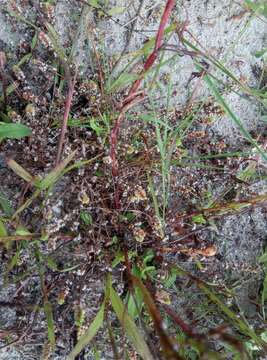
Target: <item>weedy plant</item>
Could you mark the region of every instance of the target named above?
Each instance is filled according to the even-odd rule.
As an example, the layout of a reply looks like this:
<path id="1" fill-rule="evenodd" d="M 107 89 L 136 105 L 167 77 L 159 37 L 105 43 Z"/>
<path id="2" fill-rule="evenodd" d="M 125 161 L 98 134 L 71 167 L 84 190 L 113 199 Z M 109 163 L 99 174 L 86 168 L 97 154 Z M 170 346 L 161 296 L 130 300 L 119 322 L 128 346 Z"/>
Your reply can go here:
<path id="1" fill-rule="evenodd" d="M 178 327 L 176 340 L 180 350 L 175 349 L 175 340 L 169 338 L 162 326 L 162 318 L 150 294 L 141 281 L 147 280 L 146 266 L 142 272 L 134 266 L 132 270 L 131 281 L 135 284 L 130 297 L 126 296 L 127 307 L 124 308 L 125 316 L 122 320 L 122 303 L 112 290 L 112 296 L 111 303 L 123 327 L 142 358 L 148 359 L 152 356 L 144 350 L 142 344 L 132 339 L 132 326 L 129 316 L 135 319 L 138 315 L 138 308 L 140 316 L 144 305 L 153 321 L 161 342 L 163 353 L 166 358 L 186 358 L 190 359 L 200 358 L 204 355 L 209 358 L 222 358 L 219 354 L 208 349 L 208 337 L 218 336 L 225 350 L 225 354 L 230 351 L 235 359 L 250 358 L 254 352 L 260 349 L 266 349 L 265 333 L 256 334 L 244 318 L 240 317 L 223 302 L 220 295 L 213 290 L 211 285 L 205 283 L 179 267 L 172 267 L 170 281 L 174 283 L 177 276 L 187 276 L 196 283 L 199 288 L 207 297 L 213 303 L 217 306 L 220 313 L 227 318 L 242 335 L 251 339 L 243 342 L 241 338 L 236 338 L 228 334 L 221 328 L 212 330 L 207 334 L 197 334 L 194 329 L 189 328 L 172 309 L 164 306 L 166 312 Z M 159 119 L 152 100 L 150 100 L 152 112 L 143 116 L 144 120 L 152 123 L 155 127 L 157 147 L 160 155 L 162 187 L 161 192 L 162 201 L 160 201 L 154 188 L 152 177 L 148 173 L 148 181 L 156 213 L 161 223 L 161 234 L 165 233 L 163 225 L 168 202 L 170 182 L 170 170 L 173 153 L 184 132 L 192 124 L 195 114 L 191 114 L 185 119 L 180 128 L 171 129 L 166 117 Z M 266 159 L 265 149 L 258 145 L 226 103 L 212 79 L 212 75 L 204 74 L 203 78 L 207 83 L 215 98 L 224 110 L 236 124 L 246 139 L 255 147 L 262 157 Z M 239 210 L 247 204 L 238 203 L 215 207 L 215 203 L 211 201 L 209 207 L 192 216 L 196 219 L 206 211 L 218 214 L 223 211 Z M 129 73 L 122 73 L 116 81 L 111 85 L 110 89 L 118 88 L 139 79 Z M 215 66 L 232 78 L 235 82 L 240 83 L 222 64 L 212 59 Z M 121 261 L 126 261 L 127 255 L 120 253 L 114 260 L 114 266 Z M 259 93 L 254 93 L 250 89 L 244 88 L 243 84 L 239 84 L 243 90 L 251 95 L 258 97 Z M 91 341 L 92 331 L 90 326 L 91 333 L 88 329 L 88 341 Z M 267 200 L 264 194 L 261 199 L 257 198 L 255 202 Z M 151 266 L 148 270 L 154 272 L 155 267 Z M 129 259 L 132 263 L 133 256 L 129 254 Z M 263 295 L 263 303 L 265 300 L 265 289 Z M 236 156 L 230 153 L 224 156 Z M 185 39 L 184 44 L 190 45 Z M 260 261 L 264 262 L 264 255 Z M 103 314 L 102 307 L 99 314 Z M 101 316 L 101 323 L 105 318 Z M 197 48 L 191 45 L 195 51 Z M 121 307 L 119 311 L 119 302 Z M 134 312 L 132 307 L 134 303 Z"/>
<path id="2" fill-rule="evenodd" d="M 96 338 L 104 334 L 115 359 L 217 359 L 232 358 L 236 360 L 258 358 L 267 351 L 267 337 L 265 329 L 253 327 L 235 304 L 235 294 L 224 285 L 202 279 L 203 266 L 197 255 L 212 256 L 216 253 L 215 247 L 207 249 L 185 249 L 166 244 L 170 197 L 172 193 L 171 175 L 173 166 L 183 168 L 223 171 L 222 167 L 206 162 L 218 159 L 248 158 L 247 165 L 233 173 L 242 184 L 258 177 L 256 162 L 267 159 L 265 146 L 256 141 L 227 103 L 221 90 L 238 87 L 237 93 L 255 98 L 262 106 L 266 105 L 266 88 L 252 89 L 242 82 L 221 62 L 204 50 L 189 37 L 185 26 L 177 24 L 167 25 L 176 1 L 168 0 L 165 5 L 156 36 L 148 40 L 141 49 L 129 54 L 124 50 L 112 70 L 108 68 L 109 59 L 102 59 L 95 47 L 95 55 L 99 76 L 94 84 L 100 90 L 102 103 L 97 107 L 98 115 L 77 118 L 70 112 L 74 101 L 78 75 L 77 69 L 73 69 L 72 49 L 67 50 L 62 46 L 52 25 L 46 21 L 42 30 L 15 11 L 7 11 L 10 15 L 33 29 L 34 35 L 30 53 L 19 62 L 19 68 L 28 62 L 36 45 L 38 33 L 47 36 L 57 57 L 57 70 L 55 84 L 60 93 L 67 92 L 62 122 L 57 119 L 53 120 L 52 129 L 61 129 L 57 151 L 56 164 L 46 175 L 38 176 L 33 175 L 13 159 L 7 159 L 7 165 L 31 190 L 30 195 L 14 210 L 5 194 L 0 193 L 0 205 L 4 215 L 0 217 L 0 241 L 10 255 L 5 270 L 5 284 L 29 280 L 33 274 L 38 275 L 41 292 L 41 298 L 37 304 L 29 305 L 33 314 L 37 315 L 43 312 L 46 322 L 47 342 L 44 347 L 42 358 L 48 358 L 56 351 L 59 332 L 57 318 L 60 305 L 68 315 L 74 311 L 72 327 L 75 334 L 75 344 L 66 359 L 78 359 L 89 345 L 96 359 L 101 357 Z M 56 252 L 68 242 L 78 238 L 80 234 L 55 234 L 64 239 L 62 244 L 49 252 L 47 245 L 53 236 L 38 226 L 34 232 L 23 225 L 23 215 L 38 200 L 38 209 L 42 210 L 53 189 L 62 177 L 90 167 L 90 177 L 82 176 L 83 181 L 92 181 L 96 188 L 101 183 L 101 199 L 90 208 L 90 197 L 86 194 L 82 195 L 82 207 L 75 212 L 79 225 L 78 231 L 92 235 L 103 247 L 95 256 L 95 262 L 107 260 L 109 273 L 103 281 L 103 296 L 96 305 L 98 311 L 89 326 L 85 318 L 85 312 L 78 300 L 82 289 L 73 287 L 77 295 L 75 305 L 66 303 L 67 292 L 60 293 L 56 301 L 53 291 L 60 286 L 58 281 L 63 274 L 70 273 L 70 277 L 84 265 L 75 259 L 75 251 L 87 253 L 87 238 L 70 249 L 72 260 L 60 265 Z M 197 87 L 202 80 L 207 84 L 213 99 L 238 128 L 253 150 L 217 153 L 195 156 L 185 151 L 184 144 L 207 99 L 199 102 L 194 102 L 194 88 L 186 105 L 182 110 L 179 123 L 173 122 L 171 100 L 173 89 L 171 81 L 163 85 L 159 79 L 161 72 L 166 64 L 174 62 L 178 56 L 190 56 L 196 65 Z M 213 219 L 243 211 L 266 202 L 266 194 L 258 195 L 248 199 L 225 201 L 225 197 L 236 187 L 232 185 L 216 196 L 206 191 L 197 208 L 177 215 L 175 221 L 193 225 L 192 235 L 198 226 L 215 226 Z M 92 148 L 101 144 L 101 152 L 87 160 L 78 160 L 71 165 L 79 151 L 73 151 L 61 161 L 68 130 L 74 130 L 90 129 L 97 139 Z M 212 326 L 199 327 L 197 322 L 188 323 L 185 319 L 185 312 L 172 306 L 171 296 L 180 296 L 179 283 L 186 284 L 187 300 L 191 291 L 197 291 L 199 302 L 198 306 L 202 321 L 206 316 L 217 317 Z M 140 131 L 136 136 L 136 143 L 130 144 L 133 150 L 125 157 L 120 146 L 120 133 L 125 122 L 133 123 L 136 117 L 146 127 L 152 128 L 151 139 L 140 138 Z M 137 173 L 142 164 L 144 168 L 140 176 L 143 188 L 132 202 L 137 202 L 141 207 L 125 205 L 122 187 L 128 180 L 128 170 L 132 166 Z M 21 124 L 0 122 L 0 142 L 6 138 L 17 139 L 31 135 L 30 129 Z M 125 7 L 111 7 L 107 1 L 91 0 L 82 2 L 86 8 L 92 7 L 98 17 L 111 17 L 125 11 Z M 166 263 L 165 253 L 179 252 L 184 255 L 189 254 L 195 259 L 195 272 L 171 262 Z M 266 4 L 245 1 L 244 7 L 254 15 L 266 16 Z M 124 240 L 137 219 L 140 232 L 139 244 Z M 264 276 L 260 307 L 262 319 L 265 323 L 265 310 L 267 294 L 267 282 Z M 21 269 L 22 255 L 26 252 L 31 260 L 30 264 L 14 275 L 16 269 Z M 178 48 L 167 44 L 173 34 L 177 34 L 182 46 Z M 6 108 L 7 98 L 15 89 L 4 86 L 4 94 L 1 100 Z M 118 279 L 112 274 L 119 270 L 122 276 L 123 292 L 119 288 Z M 96 218 L 102 208 L 109 217 L 109 221 Z M 233 82 L 227 85 L 217 76 L 218 71 Z M 132 115 L 145 99 L 149 100 L 145 109 Z M 266 253 L 259 260 L 266 274 Z M 121 60 L 127 58 L 128 63 L 122 70 L 118 71 Z M 149 228 L 152 234 L 146 243 L 145 228 Z M 171 51 L 174 55 L 165 60 L 164 54 Z M 161 90 L 164 95 L 158 105 L 158 94 Z M 111 177 L 112 172 L 112 186 L 103 184 Z M 144 65 L 139 72 L 134 70 L 140 63 Z M 106 195 L 106 187 L 112 194 L 112 199 Z M 54 279 L 56 285 L 49 283 L 49 275 Z M 108 164 L 108 176 L 102 176 Z M 264 56 L 263 50 L 255 56 Z M 8 117 L 4 110 L 4 121 Z"/>

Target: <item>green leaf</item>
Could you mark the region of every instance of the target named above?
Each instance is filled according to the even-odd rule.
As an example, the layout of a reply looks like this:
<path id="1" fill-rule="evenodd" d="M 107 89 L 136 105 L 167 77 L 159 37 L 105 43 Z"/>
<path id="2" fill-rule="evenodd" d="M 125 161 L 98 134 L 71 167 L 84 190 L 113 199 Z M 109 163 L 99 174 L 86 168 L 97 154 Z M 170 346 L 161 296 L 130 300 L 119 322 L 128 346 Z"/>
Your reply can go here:
<path id="1" fill-rule="evenodd" d="M 251 10 L 260 14 L 264 15 L 266 18 L 267 14 L 267 7 L 265 3 L 265 1 L 260 1 L 254 2 L 249 0 L 245 0 L 245 5 Z"/>
<path id="2" fill-rule="evenodd" d="M 14 82 L 12 84 L 8 86 L 6 90 L 6 94 L 9 95 L 13 93 L 18 87 L 19 86 L 18 83 Z M 3 102 L 4 100 L 4 95 L 1 95 L 0 97 L 0 101 Z"/>
<path id="3" fill-rule="evenodd" d="M 125 261 L 125 256 L 123 252 L 121 251 L 119 251 L 116 255 L 112 262 L 112 268 L 114 268 L 119 264 Z"/>
<path id="4" fill-rule="evenodd" d="M 14 17 L 18 20 L 24 23 L 33 28 L 37 31 L 40 31 L 40 29 L 35 25 L 29 21 L 23 16 L 17 13 L 16 11 L 10 10 L 6 7 L 4 9 L 10 16 Z M 1 9 L 2 11 L 2 8 Z"/>
<path id="5" fill-rule="evenodd" d="M 267 251 L 262 255 L 260 256 L 258 260 L 260 264 L 261 263 L 267 263 Z"/>
<path id="6" fill-rule="evenodd" d="M 65 63 L 67 59 L 67 57 L 65 51 L 65 50 L 60 43 L 58 36 L 58 34 L 52 25 L 48 23 L 45 24 L 48 34 L 48 36 L 51 42 L 56 53 L 62 62 Z"/>
<path id="7" fill-rule="evenodd" d="M 170 273 L 166 279 L 166 280 L 163 281 L 163 283 L 166 288 L 170 288 L 171 287 L 175 284 L 177 276 L 176 272 L 172 270 L 171 268 Z"/>
<path id="8" fill-rule="evenodd" d="M 161 316 L 160 312 L 155 303 L 151 295 L 147 289 L 139 278 L 133 275 L 131 278 L 134 286 L 138 288 L 141 292 L 144 302 L 147 308 L 149 314 L 154 323 L 154 327 L 159 337 L 160 345 L 161 343 L 162 352 L 165 356 L 166 359 L 177 359 L 181 360 L 181 358 L 178 354 L 175 348 L 173 343 L 169 337 L 165 332 L 163 326 L 163 320 Z"/>
<path id="9" fill-rule="evenodd" d="M 142 268 L 140 279 L 145 279 L 145 281 L 148 277 L 147 273 L 148 275 L 149 273 L 155 271 L 156 267 L 155 269 L 155 266 L 146 266 L 143 270 Z"/>
<path id="10" fill-rule="evenodd" d="M 260 51 L 258 51 L 255 53 L 255 57 L 258 58 L 262 57 L 267 51 L 267 48 L 264 49 Z"/>
<path id="11" fill-rule="evenodd" d="M 108 85 L 107 92 L 110 93 L 112 92 L 110 91 L 116 91 L 129 84 L 133 82 L 138 79 L 139 76 L 137 74 L 127 73 L 122 73 L 109 87 Z"/>
<path id="12" fill-rule="evenodd" d="M 100 4 L 99 4 L 98 0 L 87 0 L 88 5 L 89 5 L 96 8 L 101 8 Z"/>
<path id="13" fill-rule="evenodd" d="M 264 305 L 265 302 L 267 298 L 267 275 L 266 273 L 263 283 L 262 298 L 262 304 Z"/>
<path id="14" fill-rule="evenodd" d="M 6 197 L 1 191 L 0 194 L 0 205 L 6 216 L 8 217 L 12 216 L 13 210 L 11 206 L 10 207 L 10 203 Z"/>
<path id="15" fill-rule="evenodd" d="M 51 186 L 59 179 L 67 165 L 69 164 L 74 157 L 76 153 L 76 151 L 74 151 L 48 174 L 44 179 L 39 182 L 38 188 L 42 190 L 48 189 Z"/>
<path id="16" fill-rule="evenodd" d="M 151 250 L 148 250 L 145 254 L 143 258 L 143 262 L 146 266 L 147 264 L 147 263 L 151 262 L 155 256 L 154 252 L 152 251 L 154 250 L 149 249 Z"/>
<path id="17" fill-rule="evenodd" d="M 79 339 L 77 343 L 69 355 L 68 355 L 66 360 L 75 360 L 76 356 L 87 346 L 97 333 L 102 326 L 103 326 L 104 316 L 105 305 L 105 301 L 104 301 L 101 306 L 95 318 L 89 327 L 85 332 Z"/>
<path id="18" fill-rule="evenodd" d="M 110 9 L 107 13 L 107 14 L 111 16 L 120 14 L 124 12 L 126 8 L 124 7 L 114 7 Z"/>
<path id="19" fill-rule="evenodd" d="M 206 221 L 204 217 L 202 216 L 204 215 L 194 215 L 196 216 L 192 216 L 192 220 L 194 223 L 201 224 L 206 224 Z"/>
<path id="20" fill-rule="evenodd" d="M 49 269 L 51 269 L 53 271 L 57 271 L 57 264 L 53 258 L 51 257 L 47 257 L 46 259 L 46 263 Z"/>
<path id="21" fill-rule="evenodd" d="M 265 341 L 267 344 L 267 330 L 266 330 L 264 331 L 260 334 L 260 335 L 263 341 Z"/>
<path id="22" fill-rule="evenodd" d="M 118 251 L 116 254 L 116 255 L 112 262 L 112 268 L 114 268 L 119 264 L 123 262 L 125 262 L 125 256 L 123 252 L 122 251 Z M 131 259 L 135 257 L 137 255 L 136 251 L 129 251 L 128 254 L 129 259 Z M 118 241 L 118 240 L 114 237 L 112 239 L 114 244 L 115 243 Z"/>
<path id="23" fill-rule="evenodd" d="M 65 268 L 61 270 L 57 269 L 57 271 L 61 273 L 70 272 L 74 270 L 75 269 L 79 268 L 81 266 L 78 264 L 76 265 L 70 266 Z"/>
<path id="24" fill-rule="evenodd" d="M 81 211 L 80 216 L 80 217 L 84 224 L 88 226 L 92 225 L 93 221 L 91 214 L 87 212 L 83 211 Z"/>
<path id="25" fill-rule="evenodd" d="M 6 114 L 2 112 L 0 112 L 0 122 L 9 123 L 11 123 L 12 122 L 9 116 Z"/>
<path id="26" fill-rule="evenodd" d="M 129 299 L 127 303 L 127 308 L 130 316 L 134 319 L 136 319 L 138 316 L 143 307 L 144 304 L 142 295 L 140 289 L 136 288 L 134 290 L 134 294 L 130 294 Z"/>
<path id="27" fill-rule="evenodd" d="M 75 309 L 74 316 L 75 325 L 79 328 L 81 328 L 83 326 L 85 319 L 85 311 L 81 306 L 77 306 Z"/>
<path id="28" fill-rule="evenodd" d="M 97 136 L 100 136 L 104 131 L 104 129 L 100 126 L 99 125 L 96 119 L 95 118 L 91 118 L 90 121 L 90 126 L 92 129 L 93 130 L 94 130 Z"/>
<path id="29" fill-rule="evenodd" d="M 24 55 L 18 63 L 19 64 L 14 65 L 13 68 L 12 68 L 15 73 L 17 72 L 15 71 L 20 71 L 20 68 L 31 59 L 32 55 L 33 54 L 29 53 L 25 55 Z"/>
<path id="30" fill-rule="evenodd" d="M 131 222 L 135 219 L 136 215 L 132 212 L 126 212 L 125 215 L 125 220 L 129 222 Z"/>
<path id="31" fill-rule="evenodd" d="M 222 96 L 219 92 L 216 86 L 209 75 L 205 74 L 204 79 L 214 96 L 217 101 L 221 106 L 223 109 L 234 122 L 238 127 L 240 131 L 247 140 L 256 148 L 263 158 L 263 159 L 267 161 L 267 155 L 266 153 L 258 144 L 252 137 L 239 118 L 235 115 L 227 104 Z"/>
<path id="32" fill-rule="evenodd" d="M 247 181 L 252 178 L 256 173 L 257 172 L 256 168 L 256 164 L 252 163 L 253 164 L 250 164 L 244 169 L 240 171 L 238 171 L 236 177 L 242 181 Z"/>
<path id="33" fill-rule="evenodd" d="M 242 333 L 250 337 L 253 341 L 260 346 L 264 345 L 263 344 L 262 341 L 255 332 L 253 328 L 249 325 L 225 304 L 223 302 L 216 294 L 203 283 L 199 281 L 198 286 L 206 295 L 211 301 L 215 303 L 224 314 L 230 319 L 231 319 L 234 324 L 240 331 Z"/>
<path id="34" fill-rule="evenodd" d="M 250 9 L 254 11 L 257 11 L 261 5 L 260 3 L 256 3 L 252 1 L 248 0 L 245 0 L 244 2 L 246 6 Z"/>
<path id="35" fill-rule="evenodd" d="M 0 237 L 6 237 L 7 235 L 7 231 L 4 224 L 0 218 Z"/>
<path id="36" fill-rule="evenodd" d="M 36 47 L 38 39 L 38 33 L 36 30 L 34 37 L 32 38 L 31 45 L 31 50 L 32 50 Z"/>
<path id="37" fill-rule="evenodd" d="M 22 138 L 26 136 L 30 136 L 31 134 L 31 128 L 30 130 L 27 126 L 17 123 L 0 123 L 0 141 L 6 138 L 13 139 L 18 139 Z"/>
<path id="38" fill-rule="evenodd" d="M 6 275 L 11 272 L 12 269 L 16 266 L 17 266 L 19 260 L 20 254 L 20 249 L 18 249 L 15 254 L 16 255 L 12 256 L 11 261 L 10 259 L 6 267 Z"/>
<path id="39" fill-rule="evenodd" d="M 145 360 L 153 360 L 153 357 L 144 339 L 144 335 L 140 333 L 139 329 L 137 327 L 127 311 L 122 301 L 118 295 L 115 291 L 111 285 L 110 288 L 110 298 L 112 306 L 124 330 L 133 344 L 137 353 Z"/>
<path id="40" fill-rule="evenodd" d="M 38 186 L 37 190 L 33 193 L 31 197 L 24 202 L 16 211 L 13 215 L 13 219 L 17 217 L 20 213 L 30 205 L 33 201 L 35 199 L 39 196 L 42 190 L 46 190 L 47 189 L 51 186 L 62 176 L 68 171 L 69 171 L 76 167 L 77 165 L 70 166 L 69 168 L 66 168 L 68 164 L 74 157 L 76 153 L 76 151 L 73 152 L 57 166 L 42 180 L 35 181 L 35 186 Z"/>
<path id="41" fill-rule="evenodd" d="M 16 229 L 15 234 L 15 235 L 24 236 L 34 235 L 28 230 L 28 229 L 22 226 L 20 226 Z"/>
<path id="42" fill-rule="evenodd" d="M 48 339 L 53 349 L 55 346 L 55 333 L 54 324 L 53 313 L 53 309 L 51 304 L 49 301 L 45 301 L 44 306 L 44 312 L 46 317 L 48 334 Z"/>

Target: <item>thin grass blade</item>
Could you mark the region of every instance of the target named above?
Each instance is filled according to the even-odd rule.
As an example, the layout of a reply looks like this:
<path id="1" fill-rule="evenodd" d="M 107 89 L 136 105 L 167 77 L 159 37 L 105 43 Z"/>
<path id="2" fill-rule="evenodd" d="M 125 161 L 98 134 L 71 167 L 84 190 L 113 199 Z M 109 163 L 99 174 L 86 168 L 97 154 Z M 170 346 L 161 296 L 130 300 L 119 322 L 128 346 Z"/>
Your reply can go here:
<path id="1" fill-rule="evenodd" d="M 221 106 L 223 109 L 234 122 L 238 127 L 241 132 L 246 139 L 256 148 L 263 158 L 263 159 L 267 161 L 267 154 L 252 137 L 241 121 L 233 112 L 227 104 L 222 96 L 219 92 L 216 86 L 209 75 L 204 75 L 204 79 L 214 96 L 217 101 Z"/>
<path id="2" fill-rule="evenodd" d="M 67 57 L 64 49 L 61 45 L 59 41 L 57 33 L 52 25 L 48 23 L 45 24 L 48 34 L 48 36 L 52 44 L 55 51 L 59 57 L 61 61 L 65 63 L 67 61 Z"/>
<path id="3" fill-rule="evenodd" d="M 5 215 L 8 217 L 12 216 L 13 210 L 8 199 L 6 198 L 5 194 L 0 191 L 0 206 L 2 209 Z"/>
<path id="4" fill-rule="evenodd" d="M 105 305 L 105 301 L 104 301 L 101 306 L 95 318 L 89 327 L 86 331 L 81 337 L 78 341 L 74 348 L 69 355 L 68 355 L 66 360 L 74 360 L 79 354 L 90 342 L 94 337 L 102 326 L 103 326 L 104 316 Z"/>
<path id="5" fill-rule="evenodd" d="M 192 275 L 181 267 L 176 265 L 177 266 L 173 266 L 173 271 L 175 271 L 178 275 L 183 276 L 187 276 L 195 282 L 197 286 L 201 289 L 212 302 L 217 305 L 220 310 L 226 315 L 241 333 L 247 336 L 253 340 L 256 344 L 262 348 L 266 349 L 267 344 L 256 334 L 252 327 L 244 320 L 236 314 L 226 305 L 222 301 L 217 294 L 215 294 L 208 284 Z"/>
<path id="6" fill-rule="evenodd" d="M 112 306 L 124 330 L 134 346 L 136 352 L 140 355 L 142 359 L 147 360 L 153 360 L 153 357 L 145 341 L 143 336 L 129 315 L 122 301 L 119 296 L 111 286 L 110 289 L 110 298 Z"/>
<path id="7" fill-rule="evenodd" d="M 47 189 L 54 184 L 60 178 L 68 164 L 71 162 L 74 157 L 76 153 L 76 151 L 74 151 L 65 159 L 48 174 L 44 179 L 40 181 L 39 185 L 39 189 L 43 190 Z"/>
<path id="8" fill-rule="evenodd" d="M 0 241 L 1 243 L 1 238 L 7 237 L 7 231 L 5 226 L 1 219 L 0 220 Z"/>
<path id="9" fill-rule="evenodd" d="M 12 159 L 8 159 L 7 162 L 7 164 L 15 173 L 17 175 L 23 179 L 27 182 L 32 183 L 34 182 L 34 177 L 26 170 L 14 160 Z"/>
<path id="10" fill-rule="evenodd" d="M 135 286 L 141 291 L 143 298 L 145 304 L 151 317 L 153 320 L 155 328 L 159 336 L 162 349 L 164 354 L 164 358 L 168 359 L 172 359 L 181 360 L 182 358 L 175 350 L 171 341 L 167 334 L 165 332 L 162 325 L 163 323 L 160 313 L 153 299 L 149 292 L 138 277 L 132 276 L 131 278 Z"/>
<path id="11" fill-rule="evenodd" d="M 44 311 L 46 318 L 47 323 L 48 339 L 50 343 L 52 348 L 56 347 L 55 346 L 56 341 L 55 338 L 55 332 L 53 314 L 53 309 L 51 303 L 48 301 L 47 300 L 44 304 Z"/>
<path id="12" fill-rule="evenodd" d="M 37 198 L 40 194 L 42 192 L 38 189 L 37 189 L 30 198 L 25 201 L 16 211 L 13 215 L 12 218 L 13 219 L 14 219 L 33 202 L 33 200 Z"/>

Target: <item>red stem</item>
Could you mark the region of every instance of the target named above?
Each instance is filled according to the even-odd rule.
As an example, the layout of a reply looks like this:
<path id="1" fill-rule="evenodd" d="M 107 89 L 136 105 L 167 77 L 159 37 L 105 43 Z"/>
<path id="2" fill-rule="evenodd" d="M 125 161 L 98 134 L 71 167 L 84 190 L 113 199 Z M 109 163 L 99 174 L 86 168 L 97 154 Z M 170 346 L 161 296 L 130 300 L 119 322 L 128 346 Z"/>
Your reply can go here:
<path id="1" fill-rule="evenodd" d="M 56 161 L 56 165 L 58 165 L 61 159 L 65 137 L 67 130 L 68 119 L 71 107 L 73 96 L 75 85 L 77 74 L 77 70 L 76 72 L 73 79 L 69 81 L 69 87 L 67 96 L 65 106 L 62 124 L 60 136 L 58 146 L 57 156 Z"/>
<path id="2" fill-rule="evenodd" d="M 135 82 L 129 92 L 129 96 L 136 92 L 138 89 L 140 85 L 143 78 L 145 72 L 149 70 L 154 63 L 157 57 L 158 53 L 158 51 L 163 43 L 164 31 L 172 10 L 173 9 L 175 4 L 175 0 L 168 0 L 166 4 L 165 9 L 162 16 L 158 31 L 156 37 L 155 45 L 153 51 L 147 59 L 144 65 L 144 69 L 143 76 L 135 81 Z"/>
<path id="3" fill-rule="evenodd" d="M 158 51 L 162 45 L 163 41 L 164 34 L 164 30 L 175 4 L 175 0 L 167 0 L 167 1 L 160 23 L 156 38 L 155 45 L 153 51 L 149 56 L 144 64 L 144 68 L 138 79 L 134 83 L 128 93 L 120 109 L 120 114 L 113 129 L 112 129 L 110 137 L 110 143 L 111 145 L 110 154 L 112 165 L 112 174 L 114 178 L 115 186 L 115 208 L 119 210 L 120 206 L 119 191 L 117 182 L 118 172 L 118 163 L 116 157 L 116 151 L 118 140 L 120 127 L 124 119 L 124 116 L 126 112 L 143 98 L 143 95 L 137 94 L 139 88 L 146 72 L 150 69 L 156 60 L 158 55 Z"/>

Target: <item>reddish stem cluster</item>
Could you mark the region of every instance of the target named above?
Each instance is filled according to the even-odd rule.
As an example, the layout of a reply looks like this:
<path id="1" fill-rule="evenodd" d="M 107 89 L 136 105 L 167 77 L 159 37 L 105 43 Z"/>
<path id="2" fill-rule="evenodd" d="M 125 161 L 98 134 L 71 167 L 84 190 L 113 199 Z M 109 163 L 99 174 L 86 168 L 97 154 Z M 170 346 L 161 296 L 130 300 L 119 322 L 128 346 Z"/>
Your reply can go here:
<path id="1" fill-rule="evenodd" d="M 116 150 L 118 141 L 119 133 L 120 128 L 124 118 L 125 113 L 131 108 L 138 103 L 143 100 L 144 94 L 143 92 L 138 91 L 145 74 L 153 65 L 157 58 L 159 49 L 161 48 L 163 42 L 164 32 L 167 23 L 175 4 L 175 0 L 167 0 L 165 8 L 161 19 L 156 38 L 155 45 L 153 51 L 149 56 L 146 61 L 144 65 L 143 70 L 138 79 L 134 83 L 128 93 L 120 109 L 120 113 L 118 117 L 114 127 L 111 132 L 110 139 L 110 146 L 111 144 L 110 154 L 112 165 L 112 174 L 114 178 L 115 190 L 115 196 L 114 203 L 116 209 L 120 209 L 120 193 L 119 188 L 117 183 L 118 173 L 118 163 L 116 157 Z"/>

